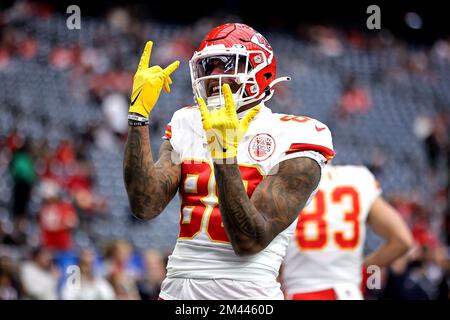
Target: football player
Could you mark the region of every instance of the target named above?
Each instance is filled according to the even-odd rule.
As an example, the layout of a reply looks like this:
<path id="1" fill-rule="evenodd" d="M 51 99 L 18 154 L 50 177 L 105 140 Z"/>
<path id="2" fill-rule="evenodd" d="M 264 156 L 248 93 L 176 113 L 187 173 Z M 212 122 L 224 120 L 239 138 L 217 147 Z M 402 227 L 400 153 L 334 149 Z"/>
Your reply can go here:
<path id="1" fill-rule="evenodd" d="M 291 241 L 283 265 L 283 286 L 287 299 L 302 300 L 342 300 L 346 299 L 359 300 L 363 298 L 362 291 L 365 287 L 363 273 L 379 276 L 381 268 L 388 265 L 406 253 L 412 245 L 412 236 L 407 226 L 395 209 L 382 198 L 379 184 L 370 171 L 365 166 L 337 166 L 327 165 L 323 172 L 321 181 L 314 199 L 304 208 L 299 217 L 294 236 Z M 364 258 L 363 249 L 366 233 L 366 223 L 380 236 L 385 240 L 379 248 Z"/>
<path id="2" fill-rule="evenodd" d="M 322 166 L 334 155 L 331 134 L 326 125 L 307 117 L 273 113 L 266 103 L 274 92 L 274 84 L 287 78 L 276 78 L 276 59 L 273 49 L 265 38 L 252 28 L 243 24 L 231 23 L 216 27 L 207 34 L 190 61 L 190 68 L 193 91 L 197 105 L 180 109 L 175 112 L 167 128 L 160 150 L 159 159 L 155 162 L 151 153 L 148 125 L 148 119 L 162 89 L 170 93 L 171 73 L 179 66 L 177 61 L 163 69 L 158 66 L 148 68 L 152 42 L 147 43 L 134 79 L 129 116 L 129 130 L 124 159 L 124 177 L 130 205 L 134 216 L 143 219 L 152 219 L 159 215 L 178 191 L 181 199 L 178 241 L 168 261 L 166 278 L 162 284 L 160 299 L 284 299 L 283 294 L 276 280 L 279 268 L 294 230 L 299 210 L 305 205 L 320 181 Z"/>

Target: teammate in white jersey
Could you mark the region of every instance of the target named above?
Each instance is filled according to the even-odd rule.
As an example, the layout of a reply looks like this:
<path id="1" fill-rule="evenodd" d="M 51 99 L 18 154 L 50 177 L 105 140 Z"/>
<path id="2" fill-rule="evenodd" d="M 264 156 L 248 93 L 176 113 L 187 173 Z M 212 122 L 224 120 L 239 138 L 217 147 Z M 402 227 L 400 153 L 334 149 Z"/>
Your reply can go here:
<path id="1" fill-rule="evenodd" d="M 363 269 L 369 266 L 377 266 L 381 268 L 388 265 L 407 252 L 412 245 L 412 237 L 408 228 L 396 210 L 382 198 L 379 184 L 370 171 L 364 166 L 336 166 L 328 165 L 323 172 L 321 181 L 314 199 L 302 211 L 296 227 L 295 234 L 290 243 L 283 265 L 283 283 L 288 299 L 309 300 L 362 299 L 361 285 Z M 363 249 L 366 232 L 366 223 L 385 240 L 384 244 L 364 259 Z"/>
<path id="2" fill-rule="evenodd" d="M 250 27 L 242 24 L 226 24 L 215 28 L 207 35 L 190 61 L 193 91 L 198 105 L 179 109 L 173 116 L 167 127 L 157 163 L 153 161 L 149 144 L 148 117 L 162 89 L 169 93 L 171 82 L 170 75 L 179 64 L 175 62 L 163 70 L 159 67 L 147 68 L 152 43 L 147 44 L 135 77 L 129 116 L 129 131 L 124 160 L 124 175 L 131 208 L 135 216 L 144 219 L 155 218 L 178 192 L 181 198 L 180 223 L 179 236 L 174 250 L 168 261 L 167 276 L 162 285 L 160 299 L 284 299 L 283 294 L 277 281 L 278 271 L 294 229 L 298 214 L 318 185 L 324 165 L 334 155 L 330 130 L 325 125 L 311 118 L 274 113 L 264 104 L 274 93 L 273 85 L 284 78 L 276 79 L 276 61 L 272 48 L 263 36 Z"/>

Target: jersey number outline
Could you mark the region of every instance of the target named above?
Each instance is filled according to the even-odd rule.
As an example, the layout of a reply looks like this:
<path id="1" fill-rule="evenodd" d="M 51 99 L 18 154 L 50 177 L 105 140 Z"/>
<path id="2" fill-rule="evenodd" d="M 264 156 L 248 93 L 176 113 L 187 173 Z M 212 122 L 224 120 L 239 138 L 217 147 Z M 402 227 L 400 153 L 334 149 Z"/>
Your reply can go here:
<path id="1" fill-rule="evenodd" d="M 206 215 L 207 217 L 206 227 L 204 231 L 210 240 L 214 242 L 230 243 L 229 239 L 224 228 L 218 204 L 217 187 L 215 181 L 211 187 L 211 180 L 213 177 L 213 170 L 210 164 L 204 161 L 195 160 L 193 161 L 184 161 L 182 167 L 182 184 L 180 188 L 180 192 L 182 199 L 180 214 L 180 229 L 178 239 L 188 240 L 192 239 L 202 231 L 203 220 Z M 239 165 L 240 170 L 246 192 L 250 198 L 263 176 L 256 166 L 251 166 Z"/>
<path id="2" fill-rule="evenodd" d="M 280 118 L 280 120 L 284 122 L 293 121 L 299 123 L 304 123 L 310 120 L 311 120 L 311 118 L 304 116 L 300 116 L 286 115 Z"/>
<path id="3" fill-rule="evenodd" d="M 301 250 L 319 250 L 325 248 L 331 237 L 339 249 L 348 250 L 353 250 L 358 246 L 360 239 L 360 207 L 359 194 L 355 188 L 350 186 L 342 186 L 334 188 L 331 194 L 331 199 L 327 199 L 333 204 L 341 204 L 346 197 L 350 198 L 351 204 L 351 208 L 343 213 L 344 221 L 348 223 L 352 223 L 352 235 L 346 237 L 344 231 L 335 231 L 332 235 L 328 230 L 328 224 L 325 217 L 327 210 L 327 200 L 325 194 L 322 190 L 318 190 L 313 201 L 315 201 L 315 208 L 310 212 L 304 210 L 300 216 L 297 224 L 295 237 L 298 245 Z M 314 222 L 316 229 L 316 238 L 312 239 L 307 237 L 305 233 L 306 224 L 313 224 Z"/>

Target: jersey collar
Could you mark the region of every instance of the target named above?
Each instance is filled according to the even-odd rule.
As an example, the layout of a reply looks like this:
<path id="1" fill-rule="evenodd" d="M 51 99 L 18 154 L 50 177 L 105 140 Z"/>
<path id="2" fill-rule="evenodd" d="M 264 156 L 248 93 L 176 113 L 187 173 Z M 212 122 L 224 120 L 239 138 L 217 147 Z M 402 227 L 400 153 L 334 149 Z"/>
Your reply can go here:
<path id="1" fill-rule="evenodd" d="M 271 113 L 271 109 L 265 106 L 266 105 L 262 102 L 258 105 L 262 107 L 261 108 L 259 112 L 256 116 L 255 118 L 261 116 L 259 115 L 263 115 L 267 113 Z M 237 112 L 238 119 L 240 120 L 244 118 L 247 113 L 251 110 L 256 107 L 256 106 L 254 107 L 249 109 L 241 112 Z"/>

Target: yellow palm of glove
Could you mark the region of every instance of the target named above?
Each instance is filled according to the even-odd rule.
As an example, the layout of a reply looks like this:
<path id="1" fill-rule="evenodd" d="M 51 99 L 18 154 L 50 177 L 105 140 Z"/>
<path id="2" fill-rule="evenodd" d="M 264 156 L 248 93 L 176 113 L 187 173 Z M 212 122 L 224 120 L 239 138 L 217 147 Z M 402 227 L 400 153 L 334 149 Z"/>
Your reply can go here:
<path id="1" fill-rule="evenodd" d="M 222 91 L 224 95 L 225 107 L 209 112 L 203 99 L 199 97 L 197 100 L 201 114 L 203 126 L 207 136 L 207 141 L 213 160 L 224 160 L 236 157 L 238 145 L 246 133 L 251 122 L 260 110 L 260 106 L 255 107 L 250 110 L 243 119 L 239 121 L 235 107 L 235 105 L 230 87 L 227 83 L 222 86 Z"/>
<path id="2" fill-rule="evenodd" d="M 136 113 L 148 119 L 150 113 L 152 110 L 158 99 L 162 88 L 166 93 L 170 93 L 170 85 L 172 82 L 170 75 L 179 67 L 179 61 L 174 62 L 164 69 L 158 66 L 149 67 L 150 58 L 153 44 L 153 41 L 148 41 L 146 45 L 138 66 L 137 71 L 134 77 L 130 108 L 129 109 L 129 113 Z"/>

